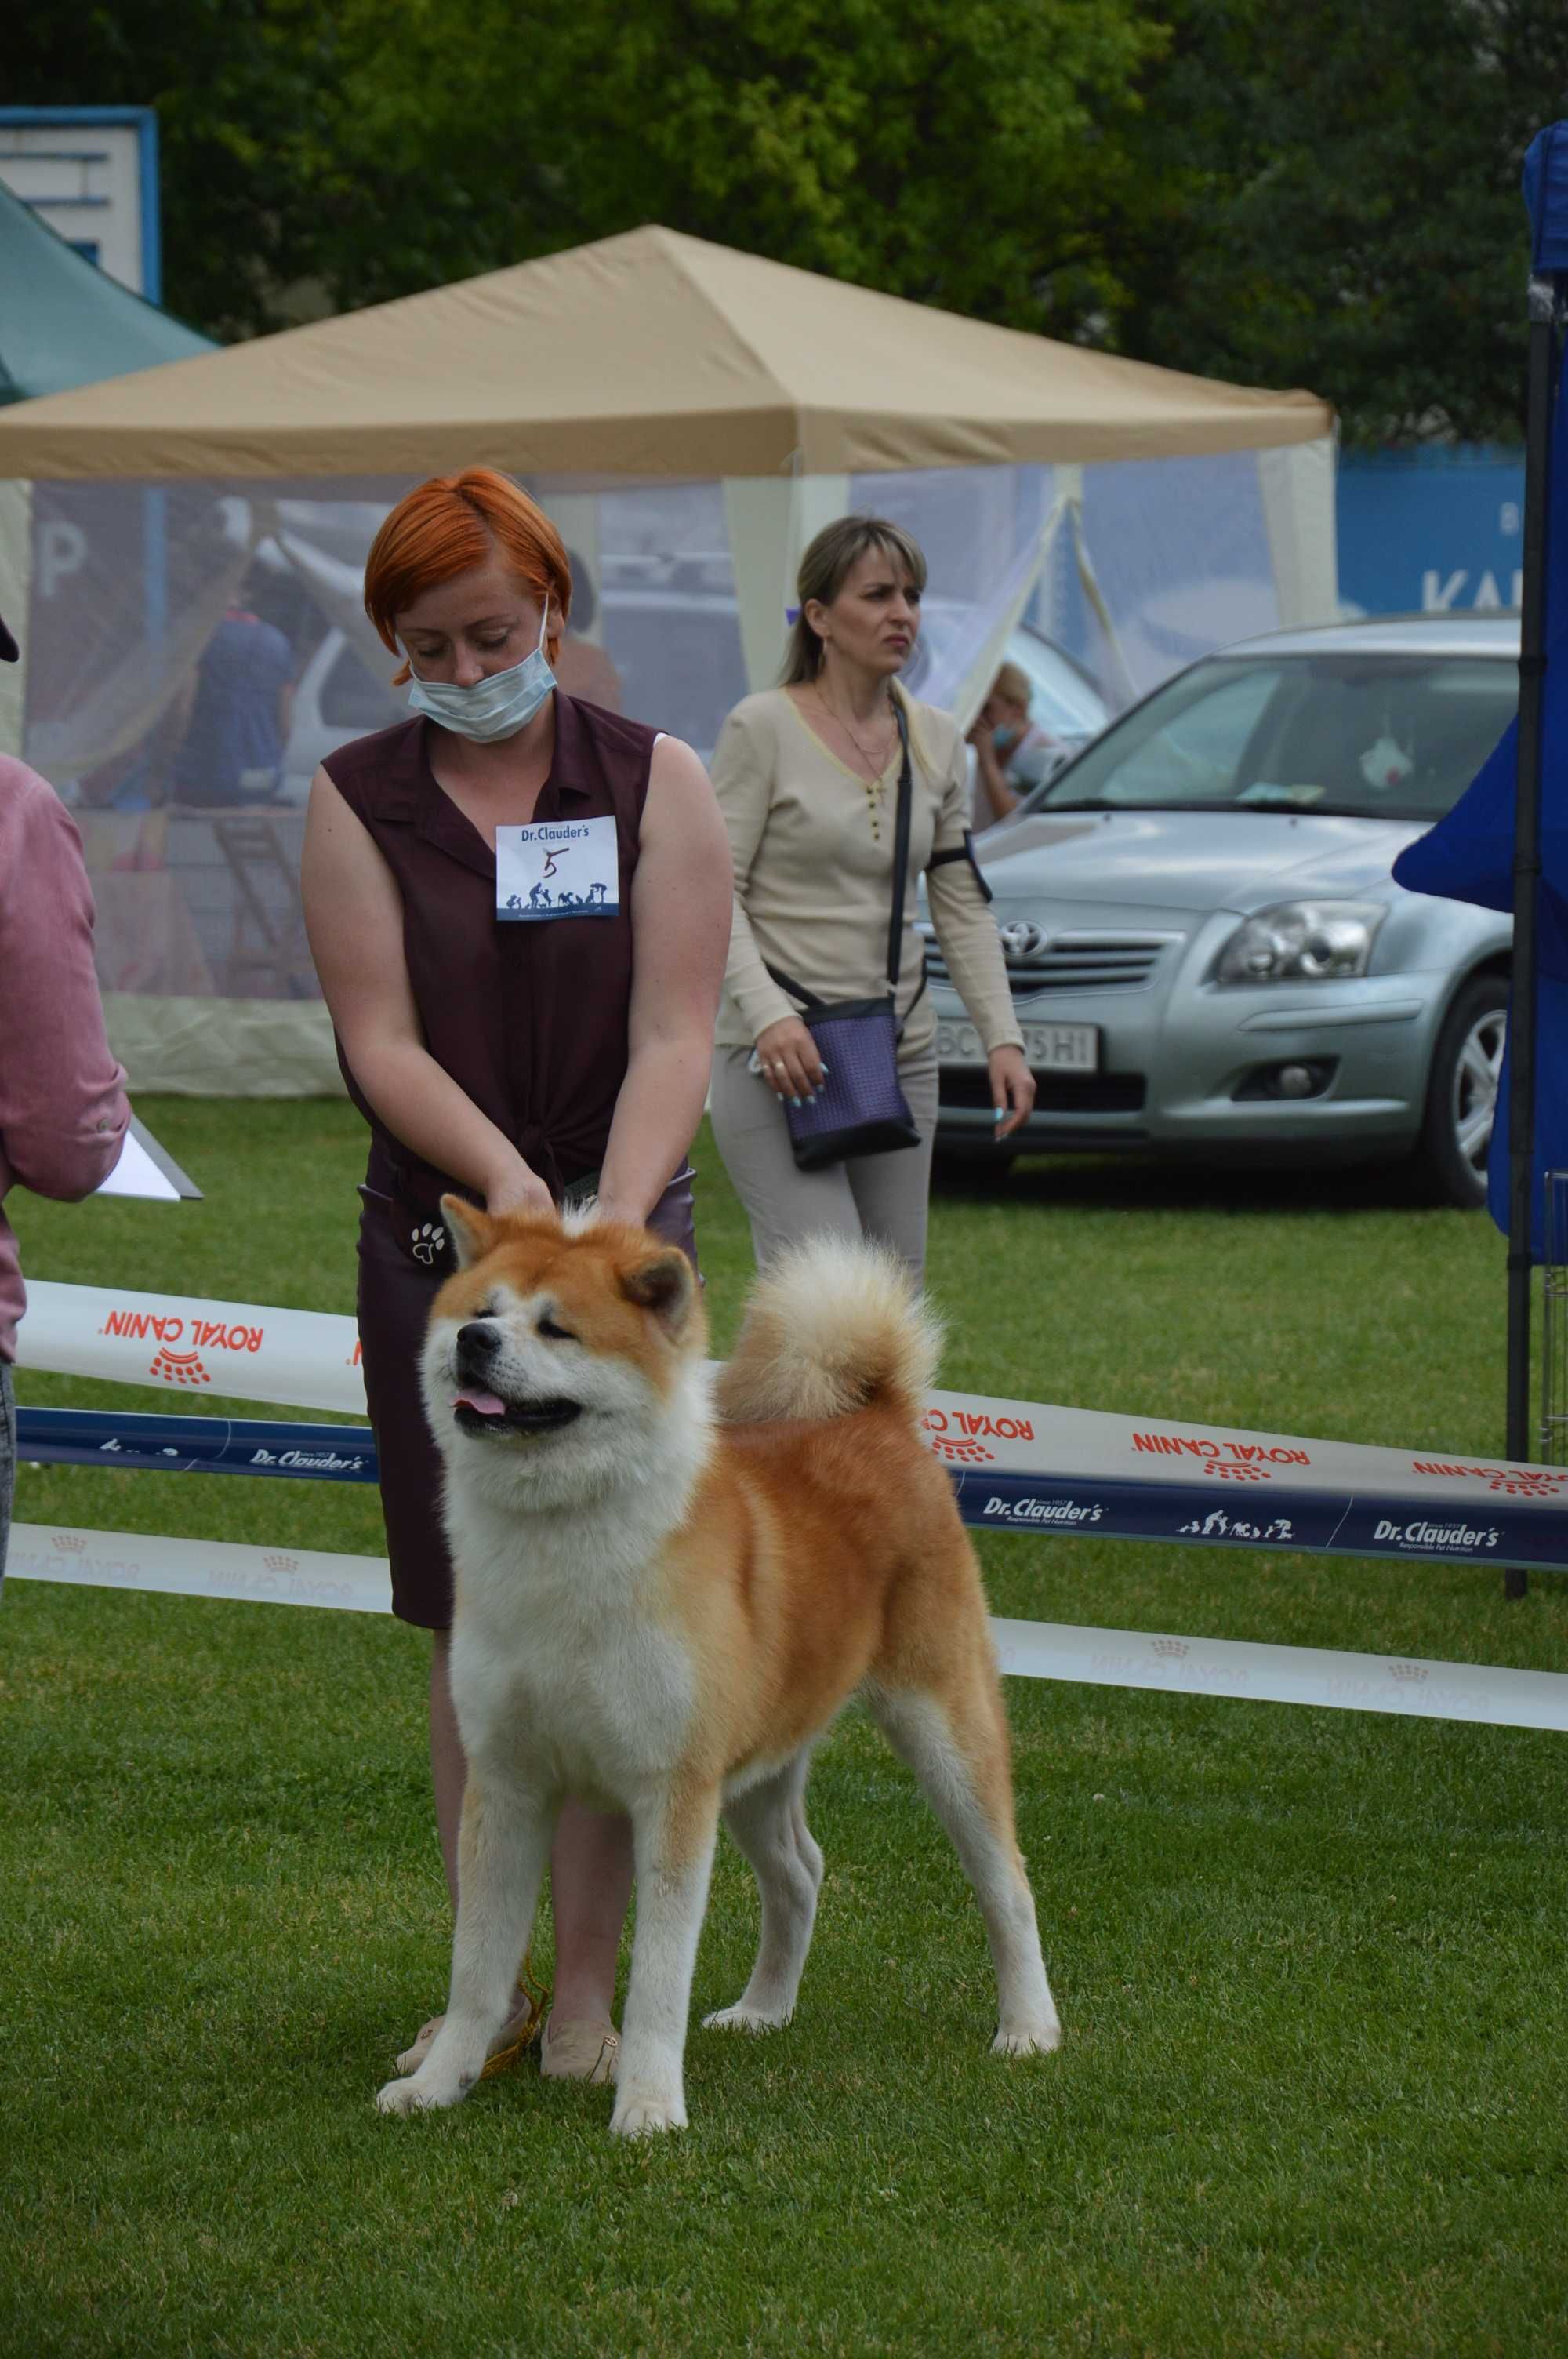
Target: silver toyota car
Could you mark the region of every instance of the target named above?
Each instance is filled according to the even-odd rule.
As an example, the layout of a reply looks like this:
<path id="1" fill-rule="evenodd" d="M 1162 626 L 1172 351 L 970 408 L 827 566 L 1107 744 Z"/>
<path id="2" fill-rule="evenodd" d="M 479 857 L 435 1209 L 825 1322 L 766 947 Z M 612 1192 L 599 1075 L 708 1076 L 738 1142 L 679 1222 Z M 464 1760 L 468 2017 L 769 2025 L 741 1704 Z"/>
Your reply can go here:
<path id="1" fill-rule="evenodd" d="M 942 1074 L 938 1154 L 1004 1164 L 1018 1151 L 1183 1150 L 1216 1160 L 1343 1161 L 1408 1158 L 1421 1192 L 1460 1206 L 1481 1203 L 1504 1032 L 1511 926 L 1506 916 L 1404 892 L 1390 875 L 1395 855 L 1454 802 L 1510 720 L 1517 703 L 1518 617 L 1439 614 L 1274 634 L 1197 662 L 1129 712 L 978 843 L 1038 1093 L 1031 1122 L 1003 1147 L 987 1146 L 992 1115 L 982 1047 L 930 945 Z"/>

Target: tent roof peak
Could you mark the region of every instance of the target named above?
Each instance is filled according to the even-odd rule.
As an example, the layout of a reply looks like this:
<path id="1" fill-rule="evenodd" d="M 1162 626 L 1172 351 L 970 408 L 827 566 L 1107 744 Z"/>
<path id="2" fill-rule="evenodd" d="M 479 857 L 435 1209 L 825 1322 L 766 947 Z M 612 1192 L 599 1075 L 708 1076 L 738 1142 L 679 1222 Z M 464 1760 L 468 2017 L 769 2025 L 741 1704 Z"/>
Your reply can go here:
<path id="1" fill-rule="evenodd" d="M 655 223 L 589 244 L 0 412 L 0 475 L 59 478 L 106 476 L 242 478 L 416 475 L 486 462 L 517 473 L 654 478 L 770 475 L 795 465 L 819 473 L 1173 456 L 1312 441 L 1332 432 L 1332 413 L 1315 396 L 1227 386 L 978 321 L 730 248 Z"/>

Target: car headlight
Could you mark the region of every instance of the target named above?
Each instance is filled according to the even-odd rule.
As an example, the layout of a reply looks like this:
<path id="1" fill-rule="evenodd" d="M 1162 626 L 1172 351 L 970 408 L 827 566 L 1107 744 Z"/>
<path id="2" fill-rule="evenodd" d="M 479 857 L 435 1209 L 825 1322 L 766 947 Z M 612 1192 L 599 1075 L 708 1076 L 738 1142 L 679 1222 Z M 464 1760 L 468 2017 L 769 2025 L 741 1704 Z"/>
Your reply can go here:
<path id="1" fill-rule="evenodd" d="M 1217 983 L 1231 985 L 1337 979 L 1362 975 L 1367 970 L 1374 940 L 1386 913 L 1386 905 L 1354 901 L 1297 901 L 1278 905 L 1246 920 L 1225 944 L 1214 970 Z"/>

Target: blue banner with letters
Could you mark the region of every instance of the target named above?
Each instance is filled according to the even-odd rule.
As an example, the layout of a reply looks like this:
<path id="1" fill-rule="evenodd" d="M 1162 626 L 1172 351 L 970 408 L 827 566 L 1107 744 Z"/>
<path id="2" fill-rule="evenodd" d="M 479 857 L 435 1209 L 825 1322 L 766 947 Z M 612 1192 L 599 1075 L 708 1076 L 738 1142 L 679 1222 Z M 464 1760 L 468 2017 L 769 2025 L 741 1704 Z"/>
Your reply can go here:
<path id="1" fill-rule="evenodd" d="M 1517 608 L 1521 601 L 1523 449 L 1487 445 L 1422 446 L 1405 450 L 1345 453 L 1340 458 L 1336 489 L 1339 595 L 1345 614 L 1374 615 L 1422 612 L 1488 612 Z"/>

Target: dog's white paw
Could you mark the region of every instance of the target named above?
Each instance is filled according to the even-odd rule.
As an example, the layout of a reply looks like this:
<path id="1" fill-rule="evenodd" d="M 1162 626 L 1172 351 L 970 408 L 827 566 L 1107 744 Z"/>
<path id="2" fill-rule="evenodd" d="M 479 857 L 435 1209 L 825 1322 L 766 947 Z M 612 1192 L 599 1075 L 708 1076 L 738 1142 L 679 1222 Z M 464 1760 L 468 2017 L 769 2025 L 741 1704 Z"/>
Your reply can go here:
<path id="1" fill-rule="evenodd" d="M 791 2020 L 788 2013 L 773 2014 L 738 2004 L 712 2012 L 703 2018 L 704 2028 L 737 2030 L 755 2035 L 783 2027 Z"/>
<path id="2" fill-rule="evenodd" d="M 424 2081 L 418 2072 L 409 2077 L 392 2080 L 378 2091 L 375 2100 L 376 2109 L 384 2114 L 405 2115 L 419 2111 L 447 2108 L 457 2104 L 467 2092 L 461 2084 L 446 2085 Z"/>
<path id="3" fill-rule="evenodd" d="M 611 2134 L 631 2138 L 647 2136 L 687 2127 L 687 2117 L 683 2103 L 678 2097 L 661 2096 L 651 2093 L 642 2096 L 625 2091 L 620 2094 L 610 2124 Z"/>
<path id="4" fill-rule="evenodd" d="M 1063 2036 L 1060 2023 L 1053 2020 L 1033 2027 L 1024 2026 L 1000 2028 L 992 2043 L 991 2053 L 1014 2057 L 1051 2053 L 1060 2047 Z"/>

